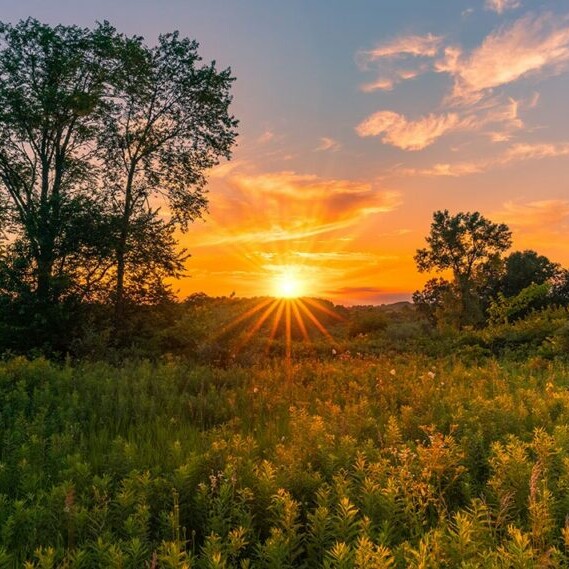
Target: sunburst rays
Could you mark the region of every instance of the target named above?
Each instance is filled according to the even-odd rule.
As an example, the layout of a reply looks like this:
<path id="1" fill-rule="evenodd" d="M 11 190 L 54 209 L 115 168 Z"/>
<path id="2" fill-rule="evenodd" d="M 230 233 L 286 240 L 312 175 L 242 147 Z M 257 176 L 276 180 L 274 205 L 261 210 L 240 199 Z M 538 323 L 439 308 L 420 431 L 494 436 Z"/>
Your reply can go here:
<path id="1" fill-rule="evenodd" d="M 280 331 L 284 339 L 285 357 L 289 361 L 292 356 L 293 340 L 297 338 L 306 344 L 312 344 L 311 331 L 322 335 L 333 345 L 337 344 L 322 320 L 322 314 L 329 320 L 342 320 L 343 318 L 325 305 L 322 301 L 309 298 L 284 297 L 278 298 L 265 298 L 226 324 L 220 331 L 219 336 L 223 336 L 235 330 L 240 324 L 245 328 L 239 335 L 239 340 L 234 348 L 236 353 L 242 350 L 256 335 L 266 334 L 265 354 L 269 353 Z"/>

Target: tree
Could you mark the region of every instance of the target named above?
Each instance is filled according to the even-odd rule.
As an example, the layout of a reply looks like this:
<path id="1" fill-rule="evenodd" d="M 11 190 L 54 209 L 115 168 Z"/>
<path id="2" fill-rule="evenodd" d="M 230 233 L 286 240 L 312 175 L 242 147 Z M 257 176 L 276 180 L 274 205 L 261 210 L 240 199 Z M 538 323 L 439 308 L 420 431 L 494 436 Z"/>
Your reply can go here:
<path id="1" fill-rule="evenodd" d="M 546 256 L 538 255 L 535 251 L 529 250 L 512 252 L 504 261 L 504 273 L 500 281 L 500 291 L 505 297 L 509 297 L 517 295 L 524 289 L 533 284 L 540 285 L 555 277 L 559 270 L 559 265 L 550 261 Z"/>
<path id="2" fill-rule="evenodd" d="M 156 47 L 147 47 L 140 37 L 126 37 L 104 22 L 91 30 L 72 26 L 50 27 L 30 18 L 14 26 L 0 23 L 0 213 L 5 214 L 3 229 L 10 237 L 1 254 L 0 287 L 9 298 L 25 296 L 45 307 L 69 298 L 109 301 L 108 290 L 113 289 L 118 322 L 127 298 L 136 302 L 153 302 L 169 293 L 163 279 L 181 274 L 188 253 L 178 250 L 175 230 L 187 231 L 189 223 L 201 216 L 207 205 L 205 172 L 223 157 L 228 158 L 236 136 L 237 121 L 229 114 L 231 70 L 216 71 L 215 63 L 201 65 L 197 43 L 173 33 L 161 36 Z"/>
<path id="3" fill-rule="evenodd" d="M 0 178 L 3 200 L 9 209 L 8 230 L 23 242 L 28 253 L 34 295 L 43 302 L 57 300 L 58 291 L 54 284 L 54 267 L 62 255 L 61 249 L 66 227 L 70 217 L 77 208 L 78 200 L 88 200 L 96 184 L 96 173 L 91 166 L 95 148 L 95 136 L 105 105 L 105 92 L 118 35 L 108 23 L 99 24 L 92 30 L 71 26 L 49 27 L 31 18 L 16 25 L 0 24 Z"/>
<path id="4" fill-rule="evenodd" d="M 201 216 L 207 204 L 205 172 L 223 157 L 229 158 L 236 135 L 237 120 L 227 112 L 231 101 L 230 88 L 234 80 L 229 69 L 217 71 L 214 63 L 201 66 L 196 43 L 174 33 L 160 36 L 157 47 L 148 48 L 140 38 L 130 38 L 122 49 L 121 60 L 113 79 L 112 102 L 99 138 L 101 151 L 99 157 L 104 165 L 104 185 L 110 197 L 117 226 L 114 254 L 114 297 L 117 323 L 122 319 L 126 297 L 131 296 L 133 287 L 140 289 L 141 282 L 157 291 L 163 282 L 163 276 L 178 274 L 183 268 L 186 252 L 176 252 L 172 232 L 176 229 L 187 230 L 189 223 Z M 162 217 L 160 206 L 168 206 L 168 216 Z M 141 259 L 142 247 L 147 254 Z"/>
<path id="5" fill-rule="evenodd" d="M 540 284 L 532 283 L 523 289 L 517 294 L 507 297 L 503 293 L 498 293 L 497 297 L 492 300 L 488 311 L 490 324 L 505 324 L 519 319 L 525 316 L 532 310 L 538 310 L 544 308 L 547 304 L 549 300 L 551 289 L 551 285 L 545 282 Z"/>
<path id="6" fill-rule="evenodd" d="M 419 271 L 423 272 L 432 270 L 441 271 L 448 270 L 452 271 L 455 286 L 458 292 L 461 306 L 461 325 L 480 323 L 482 316 L 482 309 L 477 297 L 475 277 L 485 265 L 491 265 L 511 244 L 511 233 L 506 225 L 493 223 L 477 212 L 458 213 L 452 217 L 447 210 L 434 212 L 429 236 L 426 239 L 428 247 L 416 251 L 415 259 Z"/>
<path id="7" fill-rule="evenodd" d="M 441 278 L 434 278 L 427 281 L 421 291 L 415 291 L 412 296 L 412 300 L 417 307 L 418 311 L 428 319 L 433 325 L 437 324 L 440 312 L 449 301 L 453 294 L 453 284 L 446 280 Z"/>

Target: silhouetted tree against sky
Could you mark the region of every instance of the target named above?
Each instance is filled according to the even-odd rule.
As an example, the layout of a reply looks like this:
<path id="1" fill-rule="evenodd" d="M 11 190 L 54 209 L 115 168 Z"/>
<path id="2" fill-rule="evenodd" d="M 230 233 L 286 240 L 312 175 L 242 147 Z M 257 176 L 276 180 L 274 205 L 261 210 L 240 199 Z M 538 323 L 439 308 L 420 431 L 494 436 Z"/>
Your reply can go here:
<path id="1" fill-rule="evenodd" d="M 89 29 L 72 26 L 48 26 L 30 18 L 15 25 L 0 24 L 0 206 L 7 208 L 7 229 L 12 241 L 9 259 L 18 258 L 16 279 L 26 283 L 31 293 L 42 302 L 56 302 L 65 286 L 87 299 L 105 287 L 113 289 L 117 316 L 122 312 L 127 284 L 130 297 L 140 302 L 155 299 L 164 291 L 163 278 L 180 274 L 187 253 L 178 251 L 174 230 L 183 230 L 207 208 L 205 172 L 223 157 L 228 157 L 236 136 L 237 121 L 229 114 L 230 90 L 233 80 L 229 69 L 217 71 L 214 63 L 202 65 L 197 43 L 173 33 L 160 36 L 156 47 L 145 46 L 141 37 L 127 38 L 105 22 Z"/>
<path id="2" fill-rule="evenodd" d="M 160 36 L 156 47 L 146 47 L 138 37 L 127 40 L 122 49 L 121 60 L 113 80 L 110 110 L 105 116 L 103 129 L 100 133 L 100 158 L 103 164 L 105 189 L 110 195 L 113 211 L 118 223 L 115 253 L 115 301 L 117 320 L 121 318 L 128 285 L 140 287 L 141 281 L 151 287 L 167 275 L 175 275 L 181 271 L 185 253 L 177 253 L 172 235 L 174 228 L 186 230 L 190 222 L 201 216 L 207 204 L 205 172 L 223 157 L 229 158 L 231 146 L 235 141 L 237 121 L 229 114 L 230 88 L 234 80 L 229 69 L 217 71 L 214 63 L 203 65 L 197 51 L 197 43 L 175 33 Z M 141 260 L 141 247 L 147 256 Z"/>
<path id="3" fill-rule="evenodd" d="M 452 217 L 447 210 L 434 212 L 430 234 L 426 237 L 427 247 L 416 252 L 415 259 L 419 271 L 452 271 L 454 282 L 458 290 L 462 306 L 462 324 L 474 323 L 478 318 L 474 288 L 474 280 L 477 270 L 485 264 L 490 263 L 511 246 L 511 232 L 505 224 L 495 224 L 477 212 L 458 213 Z"/>
<path id="4" fill-rule="evenodd" d="M 548 258 L 531 250 L 516 251 L 507 256 L 504 261 L 504 273 L 501 279 L 500 286 L 500 291 L 507 297 L 513 296 L 519 293 L 525 288 L 533 284 L 539 285 L 546 282 L 554 277 L 560 269 L 559 265 L 550 261 Z"/>
<path id="5" fill-rule="evenodd" d="M 9 209 L 9 231 L 17 237 L 24 239 L 30 259 L 34 292 L 43 301 L 54 300 L 54 266 L 59 257 L 66 226 L 78 199 L 88 200 L 96 184 L 96 176 L 92 164 L 96 135 L 99 131 L 112 54 L 118 36 L 109 24 L 99 24 L 92 30 L 71 26 L 49 27 L 29 18 L 14 26 L 0 23 L 0 191 Z"/>

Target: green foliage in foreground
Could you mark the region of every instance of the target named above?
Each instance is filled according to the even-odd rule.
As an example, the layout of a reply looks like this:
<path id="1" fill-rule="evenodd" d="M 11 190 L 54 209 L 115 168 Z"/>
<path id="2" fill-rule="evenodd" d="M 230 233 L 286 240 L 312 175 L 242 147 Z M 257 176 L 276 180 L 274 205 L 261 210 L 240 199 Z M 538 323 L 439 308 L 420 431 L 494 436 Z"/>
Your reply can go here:
<path id="1" fill-rule="evenodd" d="M 488 361 L 479 366 L 408 356 L 390 359 L 331 356 L 299 362 L 265 361 L 246 367 L 212 368 L 176 363 L 124 365 L 121 369 L 102 364 L 59 367 L 42 360 L 15 359 L 0 365 L 0 567 L 247 568 L 322 567 L 326 568 L 565 567 L 569 564 L 569 423 L 569 367 L 564 363 L 535 358 L 524 363 Z"/>

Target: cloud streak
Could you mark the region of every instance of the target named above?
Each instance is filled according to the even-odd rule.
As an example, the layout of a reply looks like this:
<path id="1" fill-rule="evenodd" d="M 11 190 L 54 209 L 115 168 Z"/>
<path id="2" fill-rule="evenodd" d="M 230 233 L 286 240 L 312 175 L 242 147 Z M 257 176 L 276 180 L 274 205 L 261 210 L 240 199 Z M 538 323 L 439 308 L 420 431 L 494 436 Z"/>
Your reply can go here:
<path id="1" fill-rule="evenodd" d="M 402 174 L 415 176 L 438 177 L 460 177 L 484 172 L 492 168 L 505 166 L 522 161 L 569 156 L 569 143 L 539 143 L 535 144 L 519 143 L 511 146 L 504 152 L 496 156 L 484 158 L 478 160 L 449 163 L 437 163 L 430 167 L 421 169 L 408 168 L 400 170 Z"/>
<path id="2" fill-rule="evenodd" d="M 566 221 L 569 217 L 569 200 L 562 200 L 553 199 L 551 200 L 541 200 L 524 203 L 518 203 L 511 201 L 505 203 L 502 210 L 492 213 L 493 217 L 502 221 L 515 228 L 522 229 L 536 229 L 554 226 Z"/>
<path id="3" fill-rule="evenodd" d="M 318 145 L 315 149 L 315 151 L 325 151 L 336 152 L 340 150 L 341 146 L 340 142 L 332 138 L 328 137 L 321 137 Z"/>
<path id="4" fill-rule="evenodd" d="M 560 18 L 548 13 L 541 16 L 527 15 L 519 19 L 509 26 L 503 27 L 486 37 L 482 44 L 468 55 L 464 55 L 461 49 L 456 47 L 448 47 L 445 51 L 444 57 L 435 64 L 435 71 L 448 73 L 454 77 L 452 97 L 455 101 L 467 101 L 478 100 L 488 91 L 514 82 L 531 74 L 544 73 L 557 73 L 569 64 L 569 28 L 566 18 Z"/>
<path id="5" fill-rule="evenodd" d="M 387 42 L 378 45 L 374 48 L 370 50 L 358 52 L 356 58 L 360 65 L 364 67 L 370 62 L 388 58 L 401 58 L 402 56 L 425 57 L 435 57 L 444 38 L 431 34 L 426 35 L 413 35 L 401 36 Z"/>
<path id="6" fill-rule="evenodd" d="M 392 111 L 378 111 L 360 123 L 356 128 L 357 133 L 362 137 L 378 136 L 383 142 L 405 150 L 420 150 L 431 144 L 444 134 L 457 128 L 460 121 L 458 115 L 454 113 L 436 115 L 431 114 L 416 120 L 409 120 L 405 116 Z"/>
<path id="7" fill-rule="evenodd" d="M 203 245 L 214 245 L 225 243 L 264 243 L 304 239 L 358 225 L 366 216 L 393 211 L 401 204 L 400 193 L 382 190 L 372 183 L 355 180 L 334 179 L 288 171 L 268 173 L 251 172 L 244 168 L 238 171 L 229 172 L 227 178 L 217 181 L 217 197 L 210 216 L 220 229 L 218 233 L 204 239 Z"/>
<path id="8" fill-rule="evenodd" d="M 512 10 L 521 7 L 521 0 L 486 0 L 485 5 L 485 9 L 501 14 L 508 10 Z"/>

